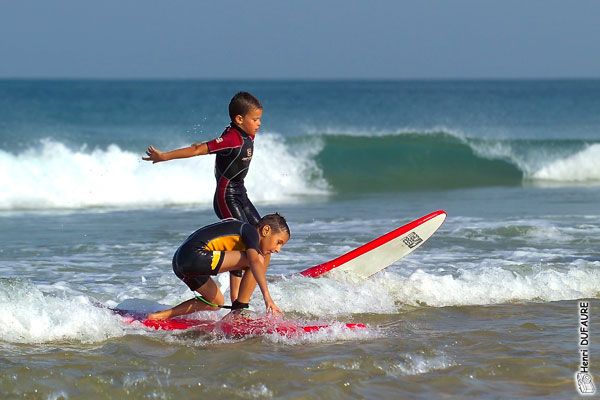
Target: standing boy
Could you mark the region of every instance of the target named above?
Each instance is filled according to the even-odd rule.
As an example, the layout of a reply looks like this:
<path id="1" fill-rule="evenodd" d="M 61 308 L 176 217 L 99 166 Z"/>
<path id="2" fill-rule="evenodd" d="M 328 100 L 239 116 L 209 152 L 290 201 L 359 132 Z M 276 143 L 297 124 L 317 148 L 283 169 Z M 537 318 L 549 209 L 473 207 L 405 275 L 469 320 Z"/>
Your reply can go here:
<path id="1" fill-rule="evenodd" d="M 220 136 L 208 142 L 191 144 L 191 146 L 163 153 L 150 145 L 146 152 L 147 156 L 142 159 L 153 163 L 208 154 L 216 154 L 215 167 L 215 175 L 217 183 L 213 204 L 214 210 L 220 219 L 233 218 L 256 225 L 261 217 L 248 197 L 244 183 L 244 179 L 247 174 L 253 153 L 254 138 L 260 126 L 263 108 L 259 100 L 248 92 L 239 92 L 231 100 L 229 106 L 229 112 L 231 123 Z M 230 273 L 230 293 L 232 302 L 238 298 L 239 288 L 242 274 L 240 269 Z M 271 254 L 266 254 L 265 259 L 265 265 L 269 264 Z M 239 299 L 248 303 L 249 299 Z"/>

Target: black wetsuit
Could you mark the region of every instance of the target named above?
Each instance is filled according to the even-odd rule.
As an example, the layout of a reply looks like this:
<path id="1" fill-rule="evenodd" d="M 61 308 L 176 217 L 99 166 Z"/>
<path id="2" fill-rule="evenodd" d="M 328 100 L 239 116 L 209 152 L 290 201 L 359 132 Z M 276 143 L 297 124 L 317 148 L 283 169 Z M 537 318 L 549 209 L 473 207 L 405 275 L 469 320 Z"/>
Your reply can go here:
<path id="1" fill-rule="evenodd" d="M 199 229 L 189 236 L 174 254 L 172 265 L 175 273 L 191 290 L 195 291 L 210 279 L 210 275 L 217 275 L 222 264 L 224 256 L 222 252 L 235 250 L 244 251 L 251 248 L 260 253 L 258 246 L 259 236 L 255 227 L 246 222 L 235 220 L 226 220 Z"/>
<path id="2" fill-rule="evenodd" d="M 260 217 L 256 209 L 248 197 L 244 182 L 253 154 L 253 145 L 254 137 L 247 134 L 240 128 L 233 123 L 217 138 L 206 143 L 210 154 L 216 154 L 215 173 L 217 184 L 213 205 L 217 216 L 222 219 L 233 218 L 256 225 Z"/>

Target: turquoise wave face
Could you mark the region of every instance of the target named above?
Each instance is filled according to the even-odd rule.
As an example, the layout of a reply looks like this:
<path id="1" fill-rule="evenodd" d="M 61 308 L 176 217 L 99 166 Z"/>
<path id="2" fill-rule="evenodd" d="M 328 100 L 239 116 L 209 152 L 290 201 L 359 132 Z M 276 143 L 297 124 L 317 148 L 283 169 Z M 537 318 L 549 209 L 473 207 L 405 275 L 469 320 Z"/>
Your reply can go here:
<path id="1" fill-rule="evenodd" d="M 340 134 L 321 136 L 322 150 L 314 157 L 326 180 L 336 192 L 371 192 L 465 188 L 471 187 L 518 186 L 527 181 L 541 180 L 568 183 L 582 183 L 577 174 L 578 170 L 600 169 L 600 163 L 595 155 L 594 146 L 579 140 L 565 141 L 499 140 L 469 139 L 448 132 L 411 133 L 377 136 L 361 136 Z M 583 183 L 598 184 L 599 177 L 592 174 L 583 179 Z"/>
<path id="2" fill-rule="evenodd" d="M 472 148 L 458 139 L 445 134 L 436 134 L 428 135 L 408 134 L 404 135 L 365 138 L 340 135 L 327 137 L 325 149 L 317 156 L 318 163 L 322 166 L 324 177 L 337 191 L 346 192 L 413 190 L 418 189 L 442 189 L 477 186 L 516 185 L 521 183 L 524 174 L 517 167 L 506 161 L 486 159 L 475 155 Z"/>

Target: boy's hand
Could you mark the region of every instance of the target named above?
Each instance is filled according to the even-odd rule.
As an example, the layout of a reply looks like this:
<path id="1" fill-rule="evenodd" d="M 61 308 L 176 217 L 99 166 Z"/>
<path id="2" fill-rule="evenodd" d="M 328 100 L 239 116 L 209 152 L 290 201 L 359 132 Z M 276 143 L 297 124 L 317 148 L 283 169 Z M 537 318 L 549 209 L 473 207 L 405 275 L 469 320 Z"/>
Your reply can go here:
<path id="1" fill-rule="evenodd" d="M 146 153 L 148 157 L 142 157 L 142 160 L 148 161 L 152 161 L 154 163 L 164 161 L 163 154 L 162 152 L 156 149 L 155 149 L 151 144 L 146 151 Z"/>
<path id="2" fill-rule="evenodd" d="M 282 316 L 284 316 L 284 312 L 276 306 L 274 302 L 271 300 L 267 300 L 269 301 L 265 301 L 267 315 L 270 314 L 271 314 L 276 317 L 278 312 Z"/>

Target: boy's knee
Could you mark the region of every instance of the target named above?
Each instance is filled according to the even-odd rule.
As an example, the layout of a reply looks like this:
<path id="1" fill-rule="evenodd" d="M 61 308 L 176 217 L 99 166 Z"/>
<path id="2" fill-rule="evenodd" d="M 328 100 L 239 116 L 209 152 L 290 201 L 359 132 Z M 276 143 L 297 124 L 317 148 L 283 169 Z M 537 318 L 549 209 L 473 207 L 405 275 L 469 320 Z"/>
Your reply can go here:
<path id="1" fill-rule="evenodd" d="M 192 300 L 196 301 L 195 302 L 195 308 L 198 310 L 204 309 L 206 305 L 214 306 L 215 305 L 224 305 L 224 299 L 223 295 L 219 292 L 213 295 L 205 295 L 197 291 L 201 295 Z M 201 307 L 197 309 L 196 307 Z"/>
<path id="2" fill-rule="evenodd" d="M 224 297 L 222 293 L 220 292 L 219 291 L 218 296 L 217 294 L 219 304 L 224 304 Z"/>
<path id="3" fill-rule="evenodd" d="M 223 294 L 219 291 L 214 297 L 214 299 L 210 300 L 211 302 L 215 304 L 222 305 L 224 304 L 224 298 Z"/>

